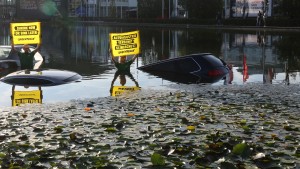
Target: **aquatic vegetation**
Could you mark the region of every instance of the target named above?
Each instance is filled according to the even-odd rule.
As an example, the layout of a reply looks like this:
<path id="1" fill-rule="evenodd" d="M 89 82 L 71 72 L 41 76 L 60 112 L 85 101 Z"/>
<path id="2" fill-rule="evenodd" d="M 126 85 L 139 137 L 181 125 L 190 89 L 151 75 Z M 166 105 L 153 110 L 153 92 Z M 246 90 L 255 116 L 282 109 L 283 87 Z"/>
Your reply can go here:
<path id="1" fill-rule="evenodd" d="M 31 105 L 3 110 L 0 117 L 0 164 L 2 168 L 136 168 L 218 168 L 285 168 L 295 168 L 300 166 L 300 148 L 299 144 L 300 136 L 298 114 L 300 106 L 298 102 L 300 94 L 289 100 L 283 96 L 286 100 L 284 104 L 272 95 L 266 93 L 260 94 L 254 91 L 233 89 L 213 89 L 207 89 L 195 94 L 186 91 L 158 92 L 137 93 L 116 98 L 101 98 L 85 100 L 74 100 L 69 103 L 50 105 Z"/>

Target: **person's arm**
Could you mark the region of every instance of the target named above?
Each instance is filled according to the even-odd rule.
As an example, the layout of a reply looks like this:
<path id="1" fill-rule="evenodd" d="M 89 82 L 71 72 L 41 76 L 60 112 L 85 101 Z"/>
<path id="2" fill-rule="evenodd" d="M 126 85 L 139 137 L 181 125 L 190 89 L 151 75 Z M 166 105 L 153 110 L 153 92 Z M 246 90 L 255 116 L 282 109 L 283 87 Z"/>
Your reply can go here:
<path id="1" fill-rule="evenodd" d="M 38 45 L 37 43 L 37 46 L 32 52 L 36 53 L 40 48 L 41 46 L 40 42 Z"/>
<path id="2" fill-rule="evenodd" d="M 138 56 L 138 54 L 135 54 L 131 60 L 134 61 Z"/>
<path id="3" fill-rule="evenodd" d="M 36 52 L 40 50 L 42 42 L 42 35 L 40 35 L 40 43 L 37 44 L 37 46 L 32 52 L 36 53 Z"/>

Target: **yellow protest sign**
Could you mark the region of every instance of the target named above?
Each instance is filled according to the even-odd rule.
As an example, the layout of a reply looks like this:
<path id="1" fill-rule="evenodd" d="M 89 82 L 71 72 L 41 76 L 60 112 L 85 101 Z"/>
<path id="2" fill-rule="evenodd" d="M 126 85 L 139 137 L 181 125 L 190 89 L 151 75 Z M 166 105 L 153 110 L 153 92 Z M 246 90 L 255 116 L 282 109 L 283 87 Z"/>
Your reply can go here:
<path id="1" fill-rule="evenodd" d="M 13 40 L 14 44 L 39 44 L 40 42 L 41 29 L 40 22 L 29 22 L 25 23 L 11 23 L 10 26 L 11 33 Z"/>
<path id="2" fill-rule="evenodd" d="M 131 31 L 133 32 L 119 33 L 110 33 L 110 44 L 111 46 L 112 54 L 114 57 L 132 55 L 139 54 L 140 52 L 140 40 L 139 31 Z"/>
<path id="3" fill-rule="evenodd" d="M 12 106 L 18 106 L 22 104 L 33 103 L 42 103 L 42 95 L 41 90 L 35 90 L 31 91 L 14 91 L 12 101 Z"/>
<path id="4" fill-rule="evenodd" d="M 125 92 L 131 92 L 135 91 L 140 90 L 140 87 L 132 86 L 114 86 L 112 92 L 112 96 L 118 96 L 124 93 Z"/>

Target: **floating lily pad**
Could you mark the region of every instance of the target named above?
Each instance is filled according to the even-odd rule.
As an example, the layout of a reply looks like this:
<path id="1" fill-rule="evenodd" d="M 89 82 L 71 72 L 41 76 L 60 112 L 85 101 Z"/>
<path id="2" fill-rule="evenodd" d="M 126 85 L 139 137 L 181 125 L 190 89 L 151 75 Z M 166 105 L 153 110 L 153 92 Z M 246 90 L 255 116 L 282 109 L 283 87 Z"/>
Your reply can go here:
<path id="1" fill-rule="evenodd" d="M 165 166 L 166 163 L 164 157 L 161 155 L 157 153 L 153 153 L 151 156 L 151 161 L 154 166 Z"/>
<path id="2" fill-rule="evenodd" d="M 249 146 L 245 143 L 241 143 L 236 145 L 233 147 L 232 153 L 236 155 L 238 155 L 244 157 L 248 157 L 250 154 L 250 150 Z"/>

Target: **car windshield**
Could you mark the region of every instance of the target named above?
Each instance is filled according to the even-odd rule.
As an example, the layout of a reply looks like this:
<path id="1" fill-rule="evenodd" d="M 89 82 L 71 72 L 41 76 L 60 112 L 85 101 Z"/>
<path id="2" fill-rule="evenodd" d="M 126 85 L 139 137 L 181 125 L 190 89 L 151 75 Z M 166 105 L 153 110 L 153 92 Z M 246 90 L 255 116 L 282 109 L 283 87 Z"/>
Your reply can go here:
<path id="1" fill-rule="evenodd" d="M 210 62 L 212 65 L 217 67 L 218 66 L 222 66 L 225 64 L 222 62 L 223 61 L 218 58 L 212 55 L 206 55 L 202 57 L 206 58 L 206 60 L 210 61 Z"/>
<path id="2" fill-rule="evenodd" d="M 212 55 L 203 55 L 200 57 L 194 57 L 194 59 L 199 63 L 203 63 L 200 65 L 204 66 L 215 67 L 221 67 L 225 65 L 225 63 L 221 62 L 223 61 L 218 58 Z"/>

